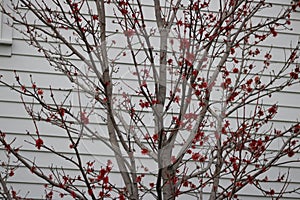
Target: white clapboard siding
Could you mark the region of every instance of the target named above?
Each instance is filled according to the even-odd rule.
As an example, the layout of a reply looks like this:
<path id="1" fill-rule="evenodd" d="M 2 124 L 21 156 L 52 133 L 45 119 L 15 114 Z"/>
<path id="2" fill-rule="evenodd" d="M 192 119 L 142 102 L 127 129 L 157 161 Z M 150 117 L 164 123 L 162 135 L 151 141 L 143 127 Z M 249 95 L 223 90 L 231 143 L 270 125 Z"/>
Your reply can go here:
<path id="1" fill-rule="evenodd" d="M 45 91 L 45 99 L 49 92 L 49 84 L 54 90 L 56 97 L 61 98 L 68 91 L 61 91 L 60 88 L 69 89 L 73 87 L 64 76 L 50 67 L 48 63 L 37 50 L 29 46 L 20 33 L 14 30 L 12 40 L 12 46 L 0 43 L 0 74 L 4 76 L 2 78 L 12 83 L 14 80 L 14 70 L 16 70 L 21 78 L 27 86 L 31 85 L 29 75 L 32 75 L 37 85 Z M 15 145 L 17 146 L 22 144 L 22 153 L 29 158 L 35 158 L 37 164 L 47 171 L 52 163 L 54 168 L 63 166 L 70 175 L 79 173 L 72 164 L 66 165 L 64 161 L 42 149 L 38 151 L 25 141 L 34 142 L 31 138 L 26 135 L 26 130 L 33 133 L 35 130 L 34 125 L 25 111 L 19 95 L 9 90 L 6 86 L 0 85 L 0 129 L 6 133 L 9 138 L 17 138 Z M 270 106 L 279 101 L 279 113 L 273 121 L 275 126 L 282 127 L 288 127 L 298 119 L 300 118 L 300 107 L 299 103 L 300 93 L 300 86 L 296 86 L 287 89 L 287 91 L 278 93 L 270 99 L 266 99 L 264 103 Z M 272 66 L 279 68 L 284 64 L 283 55 L 283 48 L 288 52 L 292 46 L 295 46 L 300 35 L 300 12 L 296 12 L 292 17 L 293 31 L 280 31 L 276 39 L 268 40 L 258 46 L 263 52 L 267 52 L 272 46 Z M 9 184 L 23 195 L 30 191 L 27 196 L 38 199 L 44 194 L 44 182 L 40 179 L 31 175 L 31 171 L 20 166 L 15 175 L 8 180 Z M 42 122 L 38 124 L 40 131 L 45 143 L 50 145 L 58 151 L 69 157 L 72 157 L 72 151 L 69 147 L 68 138 L 64 131 L 54 126 Z M 91 160 L 96 160 L 97 167 L 105 166 L 105 162 L 110 159 L 115 163 L 112 157 L 112 151 L 102 143 L 93 141 L 87 137 L 82 139 L 83 141 L 80 147 L 82 158 L 85 162 Z M 127 83 L 134 86 L 138 83 L 132 79 L 133 77 L 129 70 L 133 71 L 132 60 L 125 57 L 118 62 L 120 77 L 125 78 Z M 119 32 L 110 39 L 118 41 L 111 51 L 111 55 L 116 54 L 123 49 L 125 45 L 125 41 L 118 38 L 123 38 L 123 34 L 117 24 L 111 24 L 108 28 L 108 33 L 115 33 L 117 28 Z M 262 199 L 271 199 L 266 197 L 262 197 L 260 193 L 253 192 L 255 189 L 250 186 L 243 189 L 240 193 L 239 198 L 245 200 L 249 200 L 257 198 Z M 300 166 L 297 164 L 289 164 L 290 172 L 290 176 L 292 177 L 291 186 L 300 187 Z M 147 24 L 155 24 L 152 1 L 144 1 Z M 105 131 L 105 122 L 101 119 L 95 117 L 91 119 L 91 127 L 98 131 Z M 122 185 L 117 166 L 114 166 L 111 177 L 116 185 Z M 273 4 L 274 10 L 280 10 L 283 5 L 288 5 L 290 1 L 274 0 L 270 0 Z M 145 166 L 155 166 L 155 163 L 150 159 L 140 155 L 140 159 L 142 159 Z M 284 172 L 288 168 L 278 167 L 273 169 L 272 175 L 277 176 L 279 172 Z M 272 12 L 262 13 L 255 19 L 272 17 Z M 108 21 L 110 22 L 114 19 L 112 10 L 108 8 Z M 2 147 L 0 154 L 0 162 L 6 159 Z M 296 195 L 290 195 L 285 199 L 299 199 L 300 197 Z M 84 66 L 81 61 L 74 59 L 74 63 L 78 66 Z M 192 194 L 181 197 L 180 199 L 193 199 Z M 272 183 L 267 183 L 272 187 L 281 186 L 276 182 Z M 151 120 L 149 123 L 149 130 L 153 130 L 153 125 Z M 255 58 L 262 63 L 263 61 L 263 56 Z M 11 54 L 2 54 L 1 51 L 11 51 Z M 204 191 L 204 200 L 208 195 L 209 191 Z M 145 112 L 145 116 L 151 118 L 151 113 Z M 224 179 L 224 184 L 228 184 L 228 180 Z M 155 45 L 158 39 L 153 38 Z M 272 146 L 272 150 L 276 150 L 276 146 Z M 74 100 L 77 93 L 73 92 Z M 26 102 L 30 102 L 30 99 L 25 99 Z M 16 163 L 10 162 L 13 167 Z M 139 97 L 134 97 L 137 102 Z M 296 156 L 300 156 L 298 152 Z"/>

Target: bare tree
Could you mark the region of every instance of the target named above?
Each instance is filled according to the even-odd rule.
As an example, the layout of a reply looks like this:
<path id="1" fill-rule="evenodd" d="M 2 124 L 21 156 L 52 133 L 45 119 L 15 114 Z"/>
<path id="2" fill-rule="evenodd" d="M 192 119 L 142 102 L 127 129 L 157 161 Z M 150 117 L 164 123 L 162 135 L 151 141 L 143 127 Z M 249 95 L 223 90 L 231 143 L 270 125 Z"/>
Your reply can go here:
<path id="1" fill-rule="evenodd" d="M 12 19 L 11 26 L 24 36 L 28 43 L 44 55 L 50 66 L 63 73 L 71 85 L 59 91 L 52 87 L 42 90 L 31 75 L 27 85 L 16 70 L 14 84 L 1 77 L 0 83 L 20 94 L 25 108 L 35 127 L 34 132 L 27 130 L 28 143 L 39 150 L 44 150 L 62 159 L 77 169 L 75 175 L 62 166 L 51 165 L 48 169 L 41 168 L 37 161 L 24 156 L 22 147 L 14 145 L 18 138 L 12 138 L 2 130 L 0 140 L 8 158 L 15 157 L 18 162 L 14 166 L 4 161 L 1 179 L 2 195 L 9 199 L 21 198 L 15 188 L 9 187 L 7 180 L 19 166 L 24 166 L 47 183 L 45 198 L 50 199 L 55 195 L 84 199 L 118 198 L 123 199 L 174 199 L 182 195 L 190 195 L 199 199 L 236 199 L 242 189 L 249 187 L 275 199 L 300 190 L 296 187 L 290 188 L 288 172 L 280 175 L 276 181 L 281 182 L 279 191 L 271 188 L 266 183 L 273 180 L 266 178 L 273 168 L 298 161 L 300 124 L 296 122 L 289 127 L 278 127 L 272 121 L 278 110 L 278 105 L 263 103 L 267 100 L 272 101 L 272 95 L 299 83 L 298 44 L 284 51 L 286 59 L 277 64 L 272 61 L 272 49 L 262 49 L 260 45 L 277 38 L 279 31 L 290 29 L 290 17 L 300 4 L 295 2 L 286 6 L 269 18 L 258 17 L 265 12 L 273 12 L 271 3 L 264 1 L 241 0 L 197 1 L 163 1 L 155 0 L 145 3 L 138 0 L 101 1 L 75 0 L 11 0 L 2 2 L 2 12 Z M 62 129 L 66 135 L 66 148 L 70 148 L 72 154 L 62 153 L 45 140 L 39 128 L 40 123 L 52 124 Z M 89 150 L 92 155 L 105 146 L 109 148 L 114 157 L 103 166 L 92 156 L 86 161 L 80 147 L 88 138 L 99 145 L 99 150 Z M 112 170 L 118 171 L 117 178 L 111 178 Z"/>

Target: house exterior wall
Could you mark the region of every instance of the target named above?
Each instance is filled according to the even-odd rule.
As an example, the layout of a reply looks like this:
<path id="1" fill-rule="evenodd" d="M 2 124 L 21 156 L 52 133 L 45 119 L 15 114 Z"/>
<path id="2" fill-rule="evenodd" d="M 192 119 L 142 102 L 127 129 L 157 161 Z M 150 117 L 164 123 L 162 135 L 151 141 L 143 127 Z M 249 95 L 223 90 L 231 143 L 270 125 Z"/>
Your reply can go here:
<path id="1" fill-rule="evenodd" d="M 64 75 L 50 67 L 48 63 L 43 56 L 35 49 L 29 46 L 28 42 L 16 31 L 10 32 L 9 28 L 3 25 L 3 16 L 1 29 L 3 38 L 0 39 L 0 74 L 2 78 L 12 82 L 14 81 L 14 70 L 16 70 L 21 79 L 26 85 L 31 85 L 30 78 L 31 74 L 34 80 L 46 93 L 49 92 L 49 84 L 58 93 L 65 96 L 66 92 L 59 89 L 72 89 L 73 85 L 69 83 Z M 36 158 L 36 162 L 40 163 L 44 168 L 48 168 L 51 163 L 58 167 L 64 162 L 62 160 L 58 160 L 46 151 L 33 149 L 25 140 L 31 141 L 26 135 L 26 131 L 34 131 L 34 125 L 25 110 L 19 94 L 15 93 L 3 85 L 0 85 L 0 129 L 12 138 L 17 137 L 16 144 L 20 143 L 25 155 L 31 158 Z M 270 102 L 264 102 L 271 105 L 277 101 L 279 102 L 279 111 L 278 115 L 273 121 L 276 127 L 288 126 L 298 120 L 300 116 L 300 106 L 299 102 L 300 94 L 300 86 L 294 86 L 283 92 L 278 93 Z M 285 30 L 280 31 L 277 38 L 266 42 L 259 48 L 266 49 L 272 48 L 273 57 L 275 58 L 272 64 L 279 67 L 282 63 L 284 59 L 283 49 L 287 51 L 298 42 L 300 35 L 300 13 L 298 10 L 291 18 L 293 29 L 289 31 Z M 28 170 L 20 165 L 14 176 L 8 179 L 8 184 L 21 191 L 19 193 L 24 195 L 29 191 L 26 197 L 40 198 L 44 191 L 44 183 L 38 178 L 32 175 Z M 42 123 L 38 125 L 45 142 L 51 144 L 64 153 L 71 153 L 70 149 L 62 147 L 67 138 L 61 129 Z M 102 146 L 100 151 L 99 146 L 92 141 L 86 138 L 85 144 L 81 147 L 87 161 L 91 156 L 96 160 L 104 162 L 113 156 L 111 151 Z M 274 168 L 274 176 L 277 176 L 278 172 L 290 169 L 291 185 L 300 187 L 300 167 L 298 162 L 295 165 L 291 164 L 285 168 Z M 254 189 L 250 187 L 240 192 L 240 199 L 252 199 L 257 198 L 264 199 L 261 194 L 253 193 Z M 284 4 L 282 0 L 272 0 L 274 9 L 281 9 L 282 5 L 290 3 L 287 0 Z M 8 159 L 1 148 L 0 157 L 1 162 Z M 122 63 L 126 71 L 131 64 L 129 60 Z M 273 13 L 261 13 L 261 17 L 272 17 Z M 114 168 L 112 176 L 118 179 L 118 170 Z M 74 169 L 73 166 L 64 166 L 72 173 Z M 299 199 L 300 196 L 292 195 L 289 199 Z M 10 165 L 15 165 L 13 158 Z M 149 10 L 153 9 L 149 2 Z M 25 99 L 26 102 L 30 102 L 30 99 Z M 79 66 L 83 64 L 78 61 Z M 297 155 L 299 158 L 300 154 L 298 151 Z M 151 10 L 148 15 L 151 16 Z M 111 31 L 115 31 L 112 27 Z M 275 185 L 279 183 L 274 182 Z"/>

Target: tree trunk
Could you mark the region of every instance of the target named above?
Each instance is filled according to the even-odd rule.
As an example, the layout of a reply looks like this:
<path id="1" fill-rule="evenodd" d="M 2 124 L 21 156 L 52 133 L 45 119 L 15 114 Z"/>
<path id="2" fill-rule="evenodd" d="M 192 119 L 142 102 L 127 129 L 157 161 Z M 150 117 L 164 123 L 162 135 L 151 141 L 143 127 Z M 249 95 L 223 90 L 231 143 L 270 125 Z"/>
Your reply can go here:
<path id="1" fill-rule="evenodd" d="M 162 169 L 163 183 L 163 199 L 166 200 L 175 200 L 176 194 L 176 183 L 175 179 L 176 171 L 170 167 L 166 167 Z"/>
<path id="2" fill-rule="evenodd" d="M 159 157 L 159 165 L 161 173 L 161 177 L 157 177 L 160 178 L 162 178 L 163 182 L 161 186 L 162 192 L 163 193 L 162 196 L 164 200 L 171 200 L 175 199 L 176 195 L 176 178 L 175 180 L 176 171 L 172 166 L 171 160 L 172 152 L 172 145 L 168 144 L 167 144 L 160 150 Z"/>

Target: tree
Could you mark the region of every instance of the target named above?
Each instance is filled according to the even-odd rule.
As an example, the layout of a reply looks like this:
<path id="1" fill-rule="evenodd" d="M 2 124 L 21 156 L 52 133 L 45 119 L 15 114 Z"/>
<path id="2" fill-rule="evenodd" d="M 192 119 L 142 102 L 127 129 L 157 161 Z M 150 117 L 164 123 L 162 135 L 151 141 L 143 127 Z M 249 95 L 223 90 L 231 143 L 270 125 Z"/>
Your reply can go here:
<path id="1" fill-rule="evenodd" d="M 276 190 L 268 185 L 270 171 L 276 167 L 299 161 L 299 144 L 300 124 L 296 122 L 288 127 L 278 127 L 272 122 L 278 111 L 278 104 L 271 104 L 273 95 L 299 83 L 298 45 L 293 45 L 290 49 L 282 50 L 285 55 L 279 66 L 272 61 L 272 48 L 267 50 L 260 46 L 277 38 L 279 31 L 290 29 L 291 16 L 300 4 L 295 2 L 285 6 L 270 18 L 258 18 L 263 12 L 274 12 L 272 4 L 265 1 L 240 0 L 210 1 L 165 1 L 153 0 L 149 6 L 139 0 L 130 1 L 124 0 L 113 1 L 61 0 L 47 1 L 43 0 L 11 0 L 1 4 L 3 13 L 13 20 L 8 24 L 22 34 L 29 44 L 47 59 L 50 66 L 62 73 L 71 84 L 58 91 L 50 86 L 47 90 L 40 88 L 32 75 L 28 84 L 15 70 L 15 84 L 1 77 L 0 83 L 20 94 L 25 108 L 35 127 L 35 131 L 27 131 L 28 143 L 38 150 L 44 150 L 62 159 L 64 163 L 57 167 L 55 163 L 47 169 L 40 167 L 37 156 L 33 159 L 25 156 L 21 146 L 15 145 L 19 138 L 12 138 L 2 130 L 0 140 L 8 158 L 15 157 L 18 162 L 14 167 L 7 162 L 3 163 L 3 172 L 1 176 L 2 194 L 8 199 L 18 198 L 19 193 L 5 182 L 21 166 L 28 168 L 33 175 L 45 180 L 45 198 L 50 199 L 57 195 L 79 199 L 100 199 L 104 198 L 137 199 L 143 198 L 158 199 L 173 199 L 185 195 L 210 199 L 235 199 L 246 186 L 259 191 L 264 196 L 279 198 L 286 194 L 299 191 L 299 187 L 289 187 L 289 172 L 277 175 L 280 189 Z M 65 147 L 72 151 L 71 155 L 58 150 L 55 144 L 47 141 L 38 125 L 47 123 L 58 127 L 65 132 Z M 90 150 L 91 155 L 97 154 L 105 145 L 114 156 L 104 166 L 92 156 L 87 159 L 82 153 L 82 146 L 88 138 L 100 146 L 97 150 Z M 72 172 L 66 168 L 67 163 L 77 170 Z M 118 171 L 117 178 L 112 178 L 112 170 Z"/>

